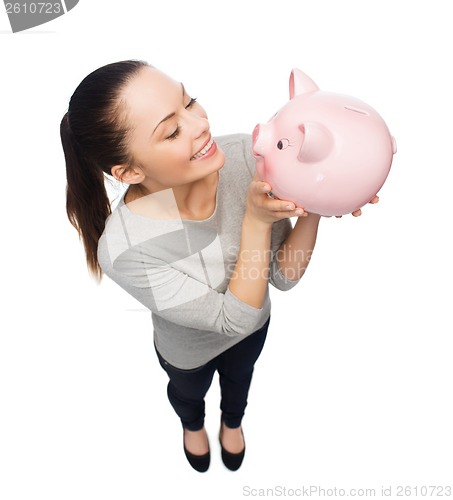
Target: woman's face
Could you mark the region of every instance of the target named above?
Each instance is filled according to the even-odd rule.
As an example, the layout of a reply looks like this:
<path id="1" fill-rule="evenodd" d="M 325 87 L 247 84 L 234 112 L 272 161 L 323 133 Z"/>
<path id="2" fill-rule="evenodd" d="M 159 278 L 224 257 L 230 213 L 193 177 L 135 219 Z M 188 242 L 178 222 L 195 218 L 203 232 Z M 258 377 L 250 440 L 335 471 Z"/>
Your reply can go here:
<path id="1" fill-rule="evenodd" d="M 170 78 L 155 68 L 145 67 L 136 75 L 124 89 L 122 96 L 126 101 L 128 112 L 128 121 L 132 129 L 129 147 L 134 160 L 139 164 L 148 180 L 163 187 L 174 187 L 194 182 L 222 168 L 224 161 L 224 154 L 212 140 L 209 124 L 205 110 L 186 93 L 182 84 Z"/>

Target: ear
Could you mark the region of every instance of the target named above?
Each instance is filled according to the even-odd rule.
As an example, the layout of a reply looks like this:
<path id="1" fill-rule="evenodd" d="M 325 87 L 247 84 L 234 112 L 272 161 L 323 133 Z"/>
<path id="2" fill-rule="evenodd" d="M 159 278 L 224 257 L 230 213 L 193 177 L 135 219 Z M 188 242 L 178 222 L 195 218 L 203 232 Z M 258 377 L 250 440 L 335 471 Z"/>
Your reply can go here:
<path id="1" fill-rule="evenodd" d="M 111 175 L 117 180 L 126 184 L 138 184 L 144 181 L 145 176 L 139 168 L 120 164 L 122 165 L 116 165 L 111 168 Z"/>
<path id="2" fill-rule="evenodd" d="M 319 87 L 304 73 L 300 69 L 294 68 L 291 72 L 290 77 L 289 84 L 289 88 L 290 100 L 297 95 L 319 90 Z"/>
<path id="3" fill-rule="evenodd" d="M 318 123 L 310 122 L 306 122 L 303 124 L 299 125 L 299 129 L 303 132 L 304 136 L 303 142 L 298 155 L 298 160 L 303 163 L 315 163 L 321 161 L 329 155 L 333 149 L 334 143 L 332 135 L 325 127 Z"/>

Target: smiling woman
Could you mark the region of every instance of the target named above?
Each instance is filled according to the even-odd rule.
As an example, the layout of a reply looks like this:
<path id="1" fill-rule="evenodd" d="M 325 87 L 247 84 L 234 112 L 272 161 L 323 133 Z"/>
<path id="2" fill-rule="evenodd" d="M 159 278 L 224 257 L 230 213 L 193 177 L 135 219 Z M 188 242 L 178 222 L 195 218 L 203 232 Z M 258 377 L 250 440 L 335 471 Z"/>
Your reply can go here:
<path id="1" fill-rule="evenodd" d="M 197 471 L 206 472 L 210 463 L 210 446 L 205 426 L 205 396 L 217 370 L 221 388 L 221 423 L 219 433 L 223 462 L 229 470 L 238 470 L 246 453 L 242 424 L 254 367 L 264 345 L 270 320 L 269 283 L 281 290 L 288 290 L 295 286 L 304 273 L 315 245 L 319 215 L 306 213 L 289 202 L 268 197 L 271 187 L 257 178 L 250 135 L 238 134 L 213 138 L 205 109 L 187 94 L 182 84 L 142 61 L 122 61 L 99 68 L 84 79 L 71 97 L 68 111 L 61 121 L 61 137 L 66 160 L 68 217 L 83 239 L 89 268 L 99 279 L 105 274 L 152 311 L 155 348 L 159 362 L 169 376 L 168 397 L 183 426 L 183 448 L 188 461 Z M 105 190 L 104 174 L 109 174 L 129 185 L 113 212 Z M 299 215 L 294 229 L 288 219 Z"/>

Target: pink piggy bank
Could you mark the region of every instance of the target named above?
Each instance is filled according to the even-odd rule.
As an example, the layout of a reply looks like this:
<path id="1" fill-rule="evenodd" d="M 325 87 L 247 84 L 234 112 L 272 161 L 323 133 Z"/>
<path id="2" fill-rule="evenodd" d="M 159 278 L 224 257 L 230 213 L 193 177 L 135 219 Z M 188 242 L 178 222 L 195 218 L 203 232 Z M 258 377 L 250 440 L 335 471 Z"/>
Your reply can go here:
<path id="1" fill-rule="evenodd" d="M 397 144 L 380 115 L 369 105 L 351 96 L 321 91 L 315 83 L 299 69 L 293 69 L 290 78 L 290 100 L 265 124 L 257 125 L 253 132 L 253 150 L 260 179 L 269 183 L 273 194 L 278 198 L 292 201 L 307 211 L 325 216 L 341 215 L 353 212 L 369 202 L 378 192 L 388 176 Z"/>

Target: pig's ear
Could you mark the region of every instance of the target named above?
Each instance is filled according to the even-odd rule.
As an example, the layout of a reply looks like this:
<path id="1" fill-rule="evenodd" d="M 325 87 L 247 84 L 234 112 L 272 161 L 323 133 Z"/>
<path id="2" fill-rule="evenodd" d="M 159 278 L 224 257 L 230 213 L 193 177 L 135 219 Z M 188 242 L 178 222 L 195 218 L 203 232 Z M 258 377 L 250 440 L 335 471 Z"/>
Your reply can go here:
<path id="1" fill-rule="evenodd" d="M 334 142 L 332 134 L 325 127 L 318 123 L 312 122 L 306 122 L 298 126 L 300 131 L 301 130 L 303 134 L 303 141 L 298 156 L 298 160 L 303 163 L 313 163 L 321 161 L 329 155 L 333 148 Z"/>
<path id="2" fill-rule="evenodd" d="M 294 96 L 314 91 L 319 90 L 319 88 L 313 81 L 313 80 L 300 70 L 296 68 L 291 71 L 289 83 L 289 90 L 290 98 L 291 100 Z"/>

